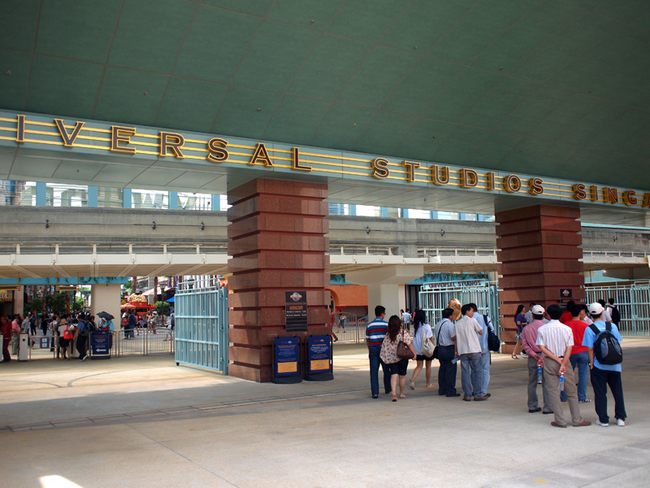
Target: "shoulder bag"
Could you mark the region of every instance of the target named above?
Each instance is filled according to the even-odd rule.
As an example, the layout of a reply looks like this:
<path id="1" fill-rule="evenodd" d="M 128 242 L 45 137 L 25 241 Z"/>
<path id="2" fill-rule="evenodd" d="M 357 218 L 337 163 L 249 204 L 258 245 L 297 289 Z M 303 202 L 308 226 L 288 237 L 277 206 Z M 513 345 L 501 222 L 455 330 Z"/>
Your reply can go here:
<path id="1" fill-rule="evenodd" d="M 432 355 L 432 359 L 439 359 L 439 338 L 444 322 L 442 322 L 439 329 L 436 340 L 436 344 Z"/>
<path id="2" fill-rule="evenodd" d="M 406 343 L 402 340 L 400 340 L 397 346 L 396 354 L 398 358 L 403 359 L 414 359 L 414 356 L 412 352 Z M 401 332 L 402 336 L 403 338 L 403 335 Z"/>
<path id="3" fill-rule="evenodd" d="M 421 347 L 420 351 L 421 355 L 429 358 L 433 358 L 433 355 L 435 351 L 434 345 L 432 343 L 426 336 L 426 330 L 422 324 L 423 332 L 423 337 L 421 343 Z"/>

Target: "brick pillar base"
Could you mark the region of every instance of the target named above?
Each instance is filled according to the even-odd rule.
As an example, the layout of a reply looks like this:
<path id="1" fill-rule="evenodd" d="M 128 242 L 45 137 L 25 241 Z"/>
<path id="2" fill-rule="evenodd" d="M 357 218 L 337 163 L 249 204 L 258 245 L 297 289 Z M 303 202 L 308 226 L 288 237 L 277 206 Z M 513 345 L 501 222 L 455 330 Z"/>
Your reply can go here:
<path id="1" fill-rule="evenodd" d="M 298 335 L 304 337 L 309 334 L 329 334 L 327 302 L 325 288 L 329 283 L 325 271 L 329 266 L 329 258 L 325 253 L 329 247 L 329 239 L 323 236 L 330 230 L 325 217 L 329 211 L 324 200 L 327 196 L 327 185 L 258 178 L 228 192 L 228 201 L 232 206 L 228 211 L 228 236 L 231 240 L 228 245 L 228 251 L 232 258 L 229 263 L 229 271 L 233 274 L 229 279 L 229 341 L 233 344 L 229 349 L 229 359 L 235 363 L 229 365 L 229 375 L 259 382 L 272 381 L 272 366 L 271 345 L 274 337 Z M 285 333 L 285 291 L 305 290 L 307 295 L 309 333 Z"/>
<path id="2" fill-rule="evenodd" d="M 496 213 L 497 231 L 497 242 L 500 277 L 499 281 L 502 321 L 502 341 L 507 342 L 502 348 L 503 353 L 511 353 L 515 344 L 516 325 L 513 318 L 518 304 L 524 304 L 526 311 L 531 302 L 540 304 L 546 308 L 553 303 L 558 304 L 561 298 L 560 293 L 562 288 L 572 289 L 572 299 L 577 302 L 585 299 L 583 263 L 578 259 L 582 258 L 580 224 L 577 220 L 580 216 L 579 208 L 544 205 L 536 205 L 529 207 L 504 211 Z"/>

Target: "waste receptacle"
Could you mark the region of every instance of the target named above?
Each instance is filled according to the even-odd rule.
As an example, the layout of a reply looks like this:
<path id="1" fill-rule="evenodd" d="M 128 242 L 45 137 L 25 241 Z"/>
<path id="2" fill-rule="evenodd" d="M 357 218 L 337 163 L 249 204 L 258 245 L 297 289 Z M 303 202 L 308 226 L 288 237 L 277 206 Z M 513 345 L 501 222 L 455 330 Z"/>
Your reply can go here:
<path id="1" fill-rule="evenodd" d="M 27 333 L 21 333 L 19 336 L 19 342 L 18 361 L 25 361 L 29 360 L 29 337 Z"/>

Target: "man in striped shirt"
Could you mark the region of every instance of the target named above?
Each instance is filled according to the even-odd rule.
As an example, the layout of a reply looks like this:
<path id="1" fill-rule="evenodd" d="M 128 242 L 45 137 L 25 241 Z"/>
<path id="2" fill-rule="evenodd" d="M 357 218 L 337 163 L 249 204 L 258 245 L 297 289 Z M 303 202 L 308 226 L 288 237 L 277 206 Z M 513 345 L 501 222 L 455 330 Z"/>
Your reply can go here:
<path id="1" fill-rule="evenodd" d="M 384 339 L 388 331 L 388 323 L 384 320 L 386 312 L 385 307 L 379 305 L 375 307 L 375 319 L 366 326 L 366 342 L 369 352 L 371 390 L 372 398 L 378 398 L 379 394 L 379 366 L 381 364 L 384 375 L 384 383 L 385 393 L 388 394 L 392 392 L 391 381 L 391 376 L 387 366 L 380 358 L 381 347 Z"/>
<path id="2" fill-rule="evenodd" d="M 536 342 L 545 357 L 544 366 L 544 378 L 547 383 L 551 406 L 556 419 L 550 424 L 556 427 L 566 428 L 567 422 L 564 417 L 559 388 L 561 376 L 565 377 L 564 390 L 568 399 L 573 425 L 577 427 L 591 425 L 591 422 L 585 420 L 581 417 L 576 384 L 572 368 L 567 368 L 574 341 L 572 329 L 559 321 L 562 311 L 558 305 L 554 304 L 548 307 L 547 312 L 552 320 L 538 329 Z"/>

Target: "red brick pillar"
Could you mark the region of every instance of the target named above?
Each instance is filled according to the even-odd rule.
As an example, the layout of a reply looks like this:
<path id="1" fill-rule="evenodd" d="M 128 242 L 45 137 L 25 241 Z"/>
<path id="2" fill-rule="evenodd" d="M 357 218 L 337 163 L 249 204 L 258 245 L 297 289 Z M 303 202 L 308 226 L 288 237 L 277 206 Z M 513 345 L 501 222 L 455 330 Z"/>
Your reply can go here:
<path id="1" fill-rule="evenodd" d="M 229 279 L 229 341 L 233 344 L 229 349 L 229 359 L 235 363 L 229 365 L 229 375 L 259 382 L 267 382 L 272 380 L 271 344 L 274 337 L 296 335 L 304 337 L 308 334 L 329 334 L 327 324 L 329 320 L 325 287 L 329 282 L 324 271 L 329 267 L 329 258 L 325 253 L 329 248 L 329 239 L 323 236 L 330 231 L 327 216 L 327 185 L 259 178 L 228 191 L 228 201 L 232 206 L 228 211 L 228 236 L 231 240 L 228 245 L 228 251 L 232 258 L 229 263 L 229 271 L 233 274 Z M 285 291 L 305 290 L 307 295 L 309 333 L 285 333 Z"/>
<path id="2" fill-rule="evenodd" d="M 545 205 L 536 205 L 529 207 L 504 211 L 496 213 L 498 258 L 499 262 L 499 288 L 504 291 L 499 294 L 502 332 L 501 339 L 507 344 L 502 347 L 502 352 L 511 353 L 515 343 L 516 326 L 514 320 L 514 314 L 518 305 L 522 303 L 527 311 L 531 301 L 540 304 L 546 308 L 553 303 L 558 304 L 562 298 L 560 294 L 562 289 L 572 289 L 572 299 L 577 302 L 585 299 L 583 267 L 580 230 L 580 208 Z"/>

